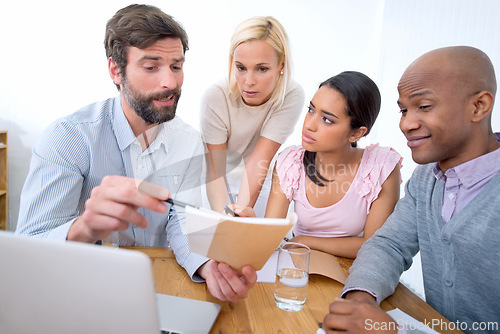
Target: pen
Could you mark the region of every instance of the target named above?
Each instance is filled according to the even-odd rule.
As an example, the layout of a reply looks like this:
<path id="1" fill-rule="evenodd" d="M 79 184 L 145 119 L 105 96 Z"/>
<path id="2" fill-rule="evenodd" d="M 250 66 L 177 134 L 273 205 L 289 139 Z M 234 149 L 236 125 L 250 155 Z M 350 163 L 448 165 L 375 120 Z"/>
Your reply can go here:
<path id="1" fill-rule="evenodd" d="M 166 202 L 172 205 L 183 207 L 189 206 L 195 208 L 195 209 L 199 209 L 199 207 L 177 200 L 170 198 L 169 198 L 166 200 L 163 201 Z M 239 215 L 237 214 L 226 205 L 224 208 L 225 212 L 230 214 L 235 217 L 239 217 Z"/>
<path id="2" fill-rule="evenodd" d="M 180 201 L 170 198 L 166 199 L 168 200 L 163 201 L 169 203 L 169 204 L 178 206 L 183 207 L 189 206 L 194 208 L 199 209 L 199 207 L 193 205 Z"/>
<path id="3" fill-rule="evenodd" d="M 229 184 L 227 181 L 227 179 L 225 179 L 225 181 L 228 193 L 230 204 L 235 204 L 235 202 L 230 189 Z M 224 205 L 224 210 L 226 214 L 230 214 L 235 217 L 239 217 L 240 216 L 233 211 L 233 210 L 228 207 L 228 205 Z"/>
<path id="4" fill-rule="evenodd" d="M 230 214 L 235 217 L 239 217 L 239 215 L 237 214 L 231 209 L 226 205 L 224 206 L 224 210 L 226 214 Z"/>

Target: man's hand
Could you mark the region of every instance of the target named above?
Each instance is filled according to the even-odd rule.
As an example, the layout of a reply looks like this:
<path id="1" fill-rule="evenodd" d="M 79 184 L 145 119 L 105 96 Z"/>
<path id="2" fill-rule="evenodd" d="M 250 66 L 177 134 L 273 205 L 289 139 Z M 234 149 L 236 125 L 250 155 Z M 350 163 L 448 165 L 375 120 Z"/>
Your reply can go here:
<path id="1" fill-rule="evenodd" d="M 84 213 L 74 221 L 68 233 L 67 240 L 79 241 L 91 243 L 104 239 L 113 231 L 123 231 L 127 229 L 130 223 L 145 229 L 149 224 L 146 218 L 137 212 L 138 208 L 142 207 L 158 213 L 165 213 L 167 210 L 167 206 L 163 201 L 169 198 L 169 190 L 153 184 L 121 176 L 105 176 L 102 181 L 101 184 L 93 189 L 90 198 L 86 201 Z"/>
<path id="2" fill-rule="evenodd" d="M 207 287 L 212 295 L 222 301 L 229 301 L 234 303 L 248 296 L 248 291 L 255 285 L 257 278 L 257 274 L 254 268 L 250 266 L 243 266 L 241 274 L 232 269 L 231 267 L 224 263 L 219 263 L 213 260 L 209 260 L 198 269 L 198 273 L 206 280 Z"/>
<path id="3" fill-rule="evenodd" d="M 384 311 L 379 306 L 373 297 L 369 293 L 358 291 L 347 293 L 347 299 L 336 298 L 330 305 L 329 312 L 325 317 L 323 323 L 323 328 L 326 333 L 368 333 L 372 334 L 379 333 L 397 333 L 397 325 L 393 319 Z"/>

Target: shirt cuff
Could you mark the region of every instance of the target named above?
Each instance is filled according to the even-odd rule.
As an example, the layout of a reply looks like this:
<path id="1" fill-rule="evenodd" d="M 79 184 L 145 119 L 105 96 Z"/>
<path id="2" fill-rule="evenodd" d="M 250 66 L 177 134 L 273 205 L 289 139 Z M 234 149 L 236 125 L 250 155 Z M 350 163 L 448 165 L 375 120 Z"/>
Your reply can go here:
<path id="1" fill-rule="evenodd" d="M 190 253 L 189 257 L 191 258 L 187 261 L 186 260 L 186 264 L 184 267 L 187 273 L 194 282 L 201 283 L 205 282 L 205 279 L 200 276 L 197 271 L 204 264 L 210 259 L 195 253 Z"/>
<path id="2" fill-rule="evenodd" d="M 70 221 L 59 226 L 49 231 L 47 235 L 47 239 L 53 240 L 66 241 L 67 239 L 68 234 L 69 230 L 76 219 L 77 218 L 75 218 Z"/>
<path id="3" fill-rule="evenodd" d="M 345 299 L 346 294 L 349 292 L 358 291 L 365 292 L 369 294 L 375 298 L 378 304 L 380 304 L 379 298 L 377 297 L 376 293 L 373 292 L 369 290 L 359 287 L 352 287 L 344 290 L 342 292 L 340 296 L 340 297 Z"/>
<path id="4" fill-rule="evenodd" d="M 376 293 L 366 289 L 358 287 L 352 287 L 347 289 L 346 289 L 342 292 L 340 297 L 343 298 L 345 298 L 345 296 L 348 292 L 359 291 L 365 292 L 369 294 L 374 297 L 377 301 L 378 304 L 380 304 L 380 301 L 379 301 L 377 296 Z M 397 334 L 408 334 L 407 330 L 404 325 L 402 325 L 398 324 L 398 330 Z"/>

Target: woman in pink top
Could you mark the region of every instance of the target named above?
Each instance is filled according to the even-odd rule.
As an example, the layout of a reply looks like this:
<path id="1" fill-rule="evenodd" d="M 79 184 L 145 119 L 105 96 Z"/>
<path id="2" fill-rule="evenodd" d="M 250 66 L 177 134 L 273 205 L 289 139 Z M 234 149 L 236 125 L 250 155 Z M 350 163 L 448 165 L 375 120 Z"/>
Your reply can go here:
<path id="1" fill-rule="evenodd" d="M 344 72 L 323 82 L 311 101 L 303 124 L 302 145 L 289 147 L 279 154 L 273 176 L 273 183 L 266 210 L 265 217 L 286 218 L 290 203 L 294 201 L 294 209 L 299 218 L 293 230 L 294 236 L 293 241 L 305 244 L 311 248 L 340 256 L 354 258 L 363 242 L 373 235 L 391 213 L 399 197 L 401 156 L 391 148 L 372 145 L 363 149 L 357 147 L 356 142 L 370 131 L 380 110 L 380 94 L 376 84 L 369 78 L 360 72 Z M 236 211 L 244 216 L 248 212 Z"/>

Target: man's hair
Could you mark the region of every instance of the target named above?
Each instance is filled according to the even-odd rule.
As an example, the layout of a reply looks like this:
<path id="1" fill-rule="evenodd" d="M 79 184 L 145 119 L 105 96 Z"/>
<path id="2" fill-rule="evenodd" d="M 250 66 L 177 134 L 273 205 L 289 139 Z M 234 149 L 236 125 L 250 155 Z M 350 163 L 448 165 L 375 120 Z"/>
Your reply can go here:
<path id="1" fill-rule="evenodd" d="M 233 33 L 230 44 L 229 61 L 229 74 L 228 78 L 230 95 L 237 98 L 239 94 L 238 86 L 234 77 L 234 53 L 236 48 L 241 44 L 249 41 L 260 40 L 265 41 L 273 47 L 278 56 L 278 64 L 284 63 L 283 74 L 278 76 L 276 85 L 270 100 L 275 101 L 283 102 L 286 92 L 287 85 L 292 76 L 292 59 L 288 37 L 283 27 L 278 20 L 270 16 L 263 17 L 257 16 L 246 20 L 239 24 Z"/>
<path id="2" fill-rule="evenodd" d="M 121 9 L 107 22 L 104 43 L 107 58 L 111 58 L 116 64 L 119 69 L 121 74 L 125 76 L 125 70 L 127 63 L 127 47 L 132 46 L 141 49 L 147 48 L 158 40 L 166 37 L 179 38 L 182 42 L 184 54 L 188 49 L 188 38 L 186 33 L 182 26 L 169 15 L 163 12 L 158 8 L 154 6 L 133 4 Z"/>

